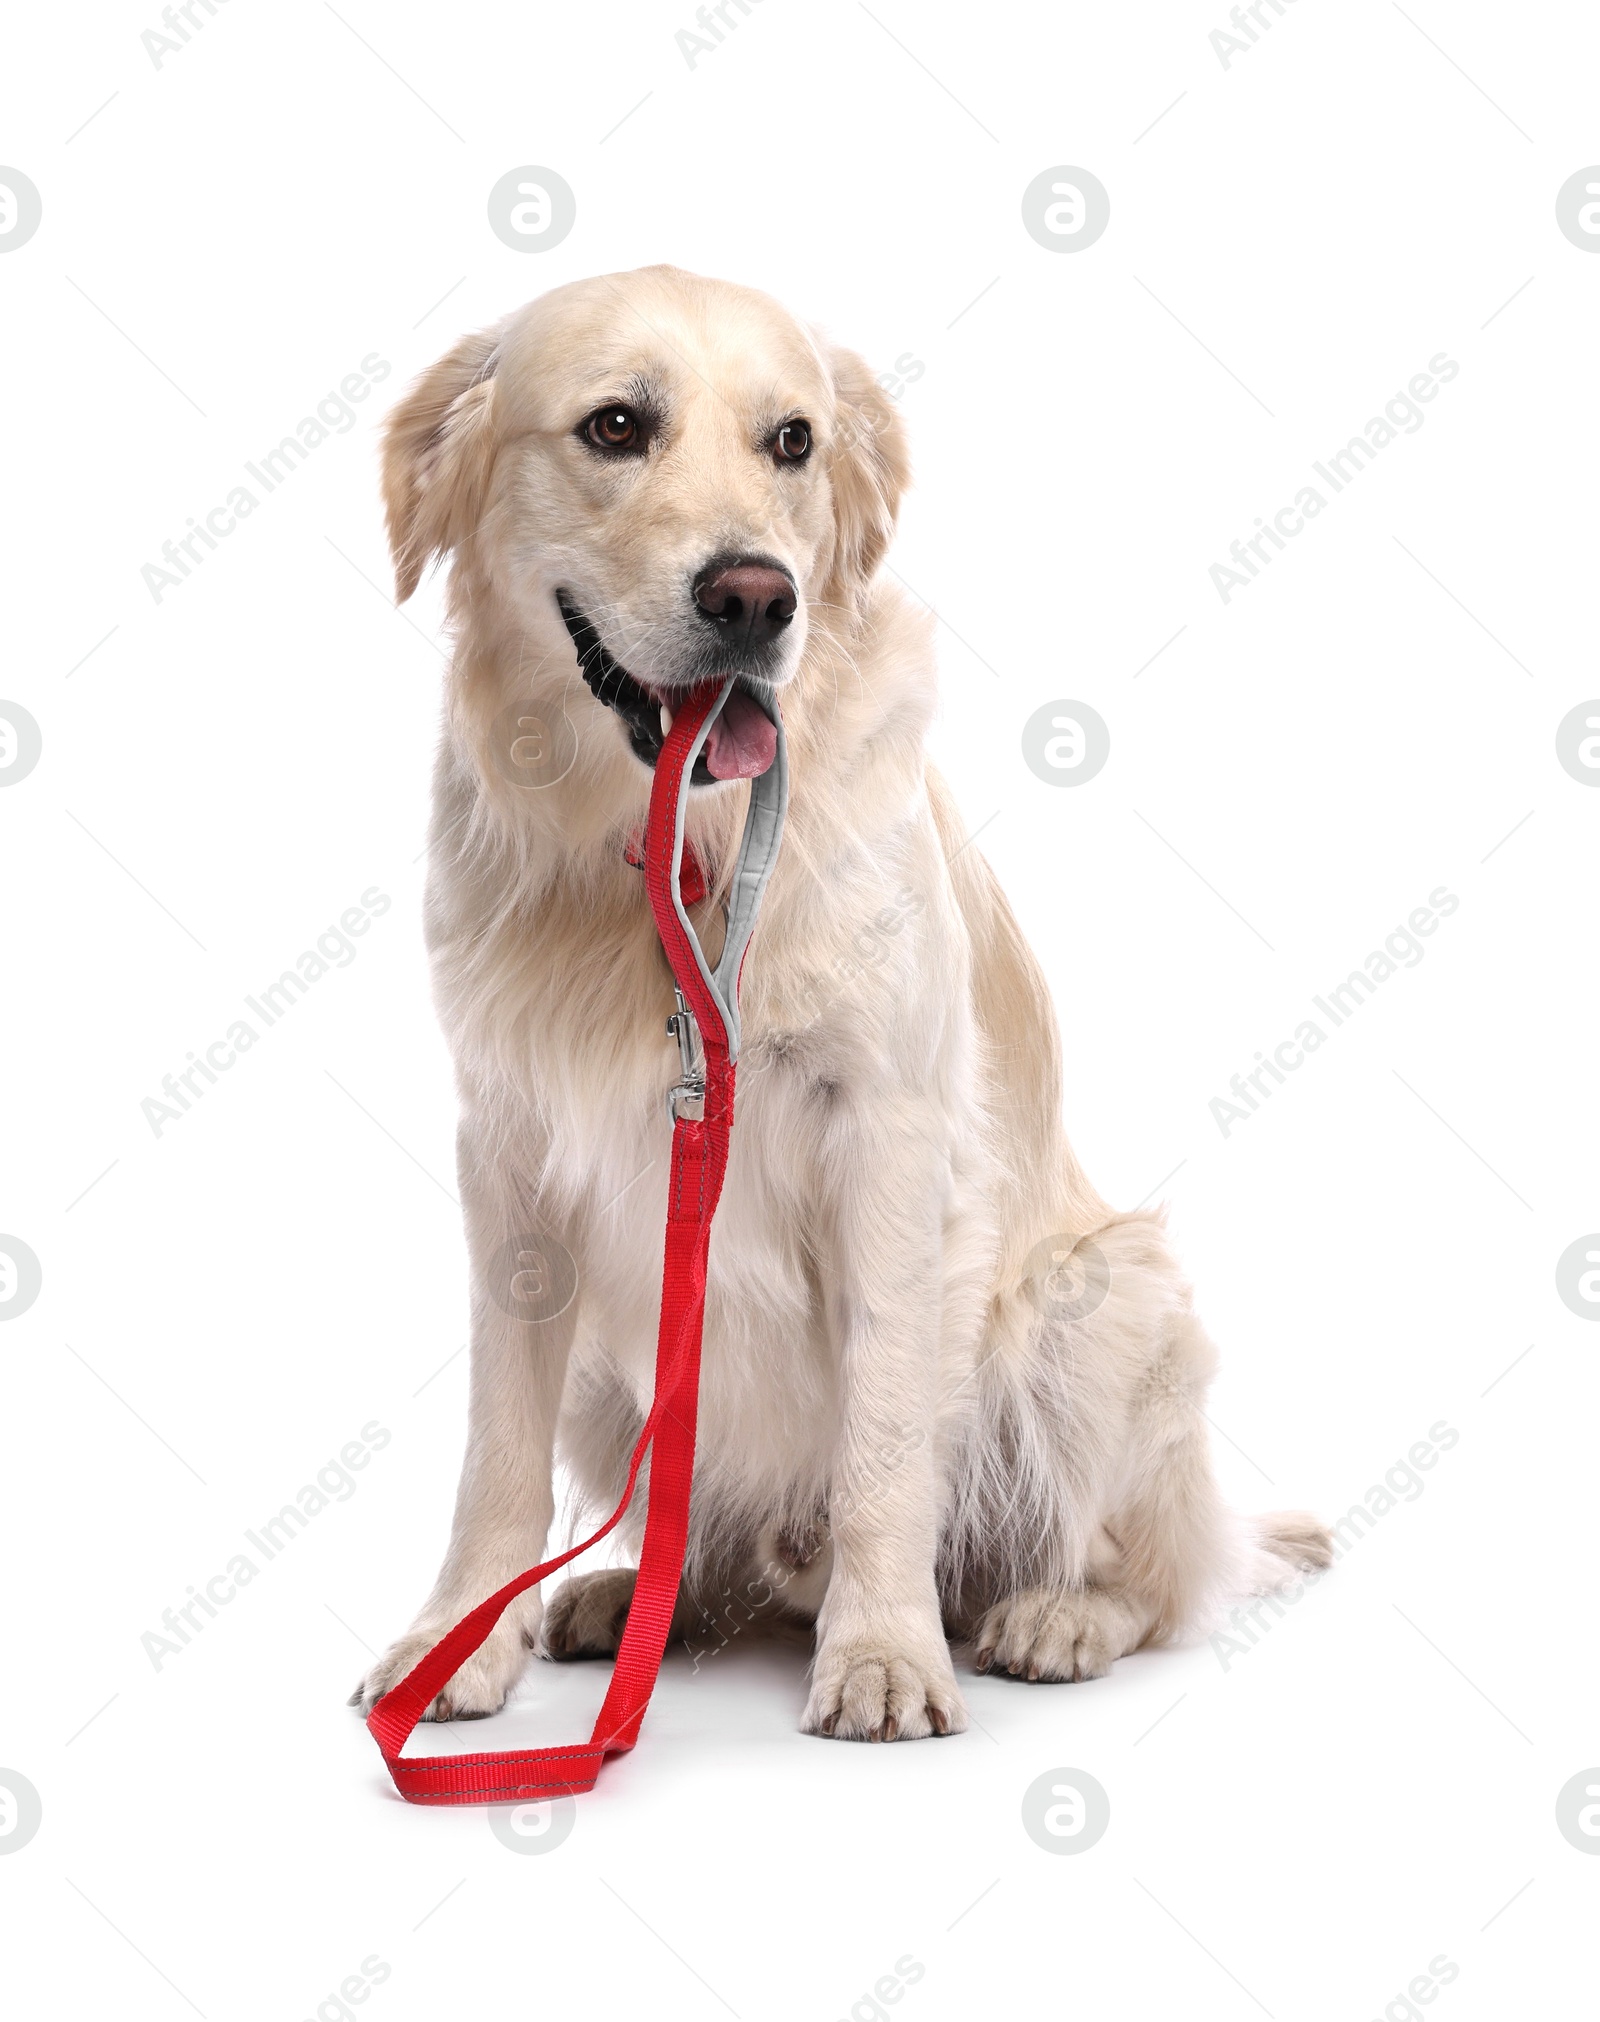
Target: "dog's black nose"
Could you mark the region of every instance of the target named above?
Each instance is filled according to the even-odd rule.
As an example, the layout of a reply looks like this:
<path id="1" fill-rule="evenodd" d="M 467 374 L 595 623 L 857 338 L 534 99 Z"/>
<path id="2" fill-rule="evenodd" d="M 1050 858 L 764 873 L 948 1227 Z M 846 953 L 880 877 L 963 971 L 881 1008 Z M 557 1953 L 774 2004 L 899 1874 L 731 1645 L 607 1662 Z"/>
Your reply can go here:
<path id="1" fill-rule="evenodd" d="M 791 621 L 797 608 L 797 590 L 786 571 L 768 562 L 739 558 L 728 560 L 719 557 L 705 568 L 694 584 L 694 598 L 701 612 L 741 646 L 749 650 L 769 645 Z"/>

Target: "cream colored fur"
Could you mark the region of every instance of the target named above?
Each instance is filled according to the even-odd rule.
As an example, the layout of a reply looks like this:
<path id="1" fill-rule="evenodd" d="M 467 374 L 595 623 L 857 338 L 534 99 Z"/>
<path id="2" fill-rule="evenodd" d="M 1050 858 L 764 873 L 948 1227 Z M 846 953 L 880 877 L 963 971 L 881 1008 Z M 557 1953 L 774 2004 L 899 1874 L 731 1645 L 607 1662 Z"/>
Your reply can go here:
<path id="1" fill-rule="evenodd" d="M 469 1443 L 447 1559 L 418 1621 L 373 1668 L 357 1696 L 369 1707 L 463 1613 L 544 1552 L 558 1450 L 596 1511 L 611 1504 L 650 1395 L 669 1144 L 670 979 L 624 839 L 642 821 L 651 784 L 618 719 L 586 690 L 554 594 L 567 588 L 635 678 L 668 691 L 686 677 L 694 622 L 686 586 L 713 552 L 762 552 L 789 567 L 802 593 L 779 686 L 793 769 L 790 825 L 743 980 L 744 1049 L 728 1185 L 713 1237 L 691 1554 L 676 1627 L 710 1649 L 755 1615 L 816 1623 L 807 1730 L 859 1738 L 913 1737 L 966 1725 L 949 1640 L 1030 1679 L 1096 1677 L 1125 1651 L 1190 1630 L 1227 1590 L 1275 1584 L 1328 1557 L 1327 1533 L 1307 1518 L 1235 1520 L 1212 1485 L 1201 1403 L 1215 1360 L 1155 1213 L 1114 1214 L 1079 1169 L 1062 1129 L 1056 1028 L 1043 978 L 993 877 L 923 751 L 936 691 L 930 623 L 879 571 L 908 469 L 901 422 L 858 358 L 828 348 L 761 294 L 654 267 L 562 288 L 457 347 L 419 380 L 390 418 L 384 479 L 401 598 L 433 557 L 448 553 L 455 650 L 438 761 L 427 916 L 438 1004 L 459 1073 L 461 1183 L 475 1277 Z M 482 1282 L 500 1246 L 532 1231 L 557 1238 L 576 1260 L 579 1292 L 560 1318 L 511 1319 Z M 499 1708 L 540 1638 L 540 1597 L 528 1595 L 441 1695 L 434 1717 L 481 1715 Z M 625 1570 L 571 1578 L 547 1607 L 543 1648 L 555 1656 L 614 1650 L 632 1582 Z M 492 747 L 516 702 L 561 727 L 574 755 L 564 778 L 535 791 L 512 783 Z M 665 419 L 650 457 L 619 466 L 577 439 L 585 415 L 650 387 Z M 688 832 L 703 861 L 727 878 L 748 790 L 730 781 L 694 792 Z M 781 470 L 763 445 L 776 422 L 798 414 L 816 434 L 809 463 Z M 1065 1296 L 1040 1262 L 1074 1247 L 1064 1283 L 1110 1272 L 1102 1302 Z M 714 954 L 719 932 L 715 890 L 696 916 Z"/>

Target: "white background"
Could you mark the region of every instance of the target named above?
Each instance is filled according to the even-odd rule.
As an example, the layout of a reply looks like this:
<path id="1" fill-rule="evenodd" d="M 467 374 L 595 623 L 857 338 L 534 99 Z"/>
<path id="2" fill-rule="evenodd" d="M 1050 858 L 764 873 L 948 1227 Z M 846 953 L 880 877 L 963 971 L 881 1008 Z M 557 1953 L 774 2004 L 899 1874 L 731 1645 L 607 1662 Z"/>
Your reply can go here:
<path id="1" fill-rule="evenodd" d="M 1575 2011 L 1599 1866 L 1556 1831 L 1556 1792 L 1599 1758 L 1591 1561 L 1597 1331 L 1556 1297 L 1555 1259 L 1600 1222 L 1595 1185 L 1595 792 L 1556 764 L 1556 723 L 1600 690 L 1593 644 L 1596 295 L 1600 262 L 1557 232 L 1556 189 L 1599 156 L 1600 22 L 1584 7 L 1296 0 L 1224 68 L 1221 1 L 994 9 L 764 0 L 691 68 L 675 42 L 688 2 L 583 9 L 229 0 L 157 67 L 140 44 L 152 4 L 25 9 L 9 26 L 1 156 L 43 192 L 41 230 L 3 259 L 7 695 L 42 725 L 42 762 L 0 798 L 6 853 L 5 1229 L 42 1258 L 42 1295 L 0 1332 L 6 1605 L 0 1761 L 40 1790 L 43 1827 L 0 1866 L 18 2011 L 165 2018 L 623 2014 L 838 2020 L 1024 2013 L 1371 2021 L 1442 1953 L 1460 1970 L 1425 2006 L 1444 2020 Z M 1441 1419 L 1460 1440 L 1319 1586 L 1228 1667 L 1210 1646 L 1141 1655 L 1079 1689 L 963 1677 L 975 1723 L 959 1741 L 866 1749 L 801 1738 L 802 1652 L 734 1647 L 698 1672 L 671 1658 L 640 1750 L 610 1766 L 561 1847 L 525 1859 L 492 1837 L 485 1813 L 404 1807 L 343 1695 L 420 1599 L 443 1546 L 463 1430 L 465 1273 L 452 1181 L 453 1098 L 419 944 L 420 861 L 441 676 L 438 584 L 394 612 L 374 479 L 381 411 L 453 339 L 565 279 L 661 260 L 766 287 L 888 372 L 907 353 L 925 369 L 900 395 L 918 469 L 892 565 L 941 615 L 941 760 L 1048 969 L 1064 1025 L 1070 1129 L 1096 1183 L 1120 1205 L 1162 1191 L 1225 1364 L 1212 1404 L 1219 1471 L 1239 1505 L 1345 1511 Z M 1207 1106 L 1440 884 L 1461 900 L 1425 951 L 1226 1138 Z M 394 901 L 357 950 L 159 1138 L 139 1107 L 372 885 Z M 1441 350 L 1460 375 L 1249 588 L 1222 602 L 1207 573 Z M 338 433 L 159 604 L 139 573 L 371 352 L 393 370 Z M 159 1672 L 139 1640 L 371 1420 L 393 1434 L 356 1482 Z M 545 253 L 511 251 L 487 229 L 489 187 L 520 164 L 553 167 L 577 193 L 576 228 Z M 1110 763 L 1067 791 L 1025 769 L 1020 726 L 1055 699 L 1089 702 L 1111 726 Z M 1090 169 L 1111 192 L 1110 229 L 1065 257 L 1024 233 L 1021 191 L 1055 164 Z M 1021 1793 L 1049 1769 L 1084 1769 L 1110 1793 L 1106 1837 L 1061 1859 L 1023 1833 Z M 585 1734 L 604 1669 L 533 1667 L 516 1710 L 463 1741 Z M 375 1953 L 391 1970 L 354 2010 L 328 1998 Z M 885 2008 L 869 1992 L 908 1954 L 925 1970 Z"/>

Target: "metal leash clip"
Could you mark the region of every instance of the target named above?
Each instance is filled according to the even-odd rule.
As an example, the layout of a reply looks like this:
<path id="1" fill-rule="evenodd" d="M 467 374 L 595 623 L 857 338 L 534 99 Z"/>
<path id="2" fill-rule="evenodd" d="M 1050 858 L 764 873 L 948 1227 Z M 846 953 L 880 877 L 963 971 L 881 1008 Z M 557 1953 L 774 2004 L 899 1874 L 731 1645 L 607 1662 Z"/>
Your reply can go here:
<path id="1" fill-rule="evenodd" d="M 679 1120 L 704 1121 L 705 1073 L 696 1020 L 681 989 L 673 984 L 678 1010 L 666 1020 L 667 1035 L 678 1040 L 682 1080 L 667 1092 L 667 1112 L 675 1122 Z"/>

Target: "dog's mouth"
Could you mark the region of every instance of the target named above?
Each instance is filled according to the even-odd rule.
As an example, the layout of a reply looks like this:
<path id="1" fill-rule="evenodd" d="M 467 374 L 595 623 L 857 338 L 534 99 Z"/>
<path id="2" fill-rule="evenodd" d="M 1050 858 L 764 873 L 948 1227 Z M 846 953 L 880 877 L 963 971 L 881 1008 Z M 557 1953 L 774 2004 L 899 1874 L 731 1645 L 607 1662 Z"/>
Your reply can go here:
<path id="1" fill-rule="evenodd" d="M 671 694 L 653 690 L 635 679 L 605 647 L 596 627 L 565 589 L 556 590 L 557 602 L 577 653 L 580 670 L 593 695 L 622 718 L 635 756 L 653 769 L 662 750 L 674 707 Z M 771 693 L 765 684 L 741 674 L 708 734 L 690 777 L 694 785 L 708 785 L 721 780 L 756 777 L 766 772 L 776 759 L 777 729 L 761 698 Z"/>

